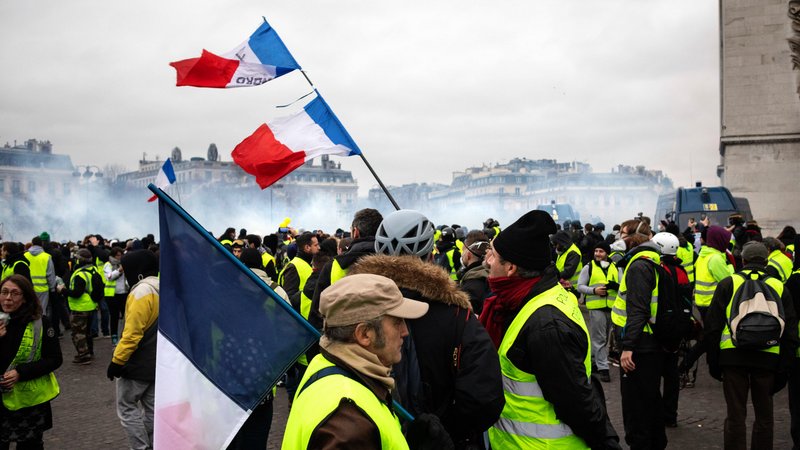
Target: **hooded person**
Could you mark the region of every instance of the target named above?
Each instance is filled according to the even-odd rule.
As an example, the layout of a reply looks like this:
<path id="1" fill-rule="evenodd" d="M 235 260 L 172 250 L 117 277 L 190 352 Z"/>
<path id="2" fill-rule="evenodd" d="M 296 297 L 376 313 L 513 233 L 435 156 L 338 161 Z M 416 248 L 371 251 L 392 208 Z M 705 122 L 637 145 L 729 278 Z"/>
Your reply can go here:
<path id="1" fill-rule="evenodd" d="M 577 448 L 620 449 L 617 435 L 606 414 L 602 388 L 591 380 L 590 343 L 589 333 L 575 297 L 561 286 L 552 259 L 549 235 L 556 234 L 556 226 L 549 213 L 534 210 L 525 214 L 495 237 L 486 256 L 490 288 L 495 295 L 487 299 L 480 318 L 498 349 L 503 380 L 505 405 L 500 418 L 489 431 L 489 439 L 493 448 Z"/>
<path id="2" fill-rule="evenodd" d="M 495 349 L 488 335 L 472 312 L 468 295 L 459 289 L 446 270 L 432 262 L 434 230 L 429 220 L 420 212 L 411 210 L 399 210 L 387 215 L 380 224 L 375 239 L 375 251 L 379 254 L 363 256 L 350 269 L 351 274 L 368 273 L 390 278 L 399 288 L 405 297 L 425 303 L 429 308 L 427 314 L 419 318 L 408 320 L 409 336 L 404 345 L 403 358 L 394 370 L 400 402 L 412 415 L 433 414 L 441 421 L 457 448 L 466 448 L 481 442 L 481 434 L 497 420 L 503 405 L 502 379 Z"/>
<path id="3" fill-rule="evenodd" d="M 581 252 L 578 247 L 574 242 L 572 236 L 567 231 L 558 231 L 552 236 L 551 241 L 555 248 L 557 256 L 555 262 L 555 266 L 558 271 L 558 275 L 564 285 L 572 288 L 577 285 L 578 279 L 583 266 Z"/>
<path id="4" fill-rule="evenodd" d="M 116 377 L 117 414 L 126 433 L 131 448 L 152 448 L 154 400 L 155 396 L 155 379 L 157 327 L 159 308 L 159 261 L 157 255 L 148 250 L 135 250 L 122 255 L 121 264 L 130 289 L 126 302 L 124 327 L 107 370 L 107 377 L 113 381 Z"/>

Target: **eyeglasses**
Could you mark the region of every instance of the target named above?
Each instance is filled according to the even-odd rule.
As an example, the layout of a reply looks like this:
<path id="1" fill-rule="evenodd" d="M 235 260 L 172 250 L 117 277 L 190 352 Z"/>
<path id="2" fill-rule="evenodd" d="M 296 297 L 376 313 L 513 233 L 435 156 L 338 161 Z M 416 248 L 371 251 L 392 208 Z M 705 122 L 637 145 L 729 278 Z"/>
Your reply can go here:
<path id="1" fill-rule="evenodd" d="M 11 297 L 17 299 L 21 298 L 23 294 L 22 292 L 18 290 L 13 290 L 3 289 L 1 290 L 0 291 L 0 296 L 5 297 Z"/>

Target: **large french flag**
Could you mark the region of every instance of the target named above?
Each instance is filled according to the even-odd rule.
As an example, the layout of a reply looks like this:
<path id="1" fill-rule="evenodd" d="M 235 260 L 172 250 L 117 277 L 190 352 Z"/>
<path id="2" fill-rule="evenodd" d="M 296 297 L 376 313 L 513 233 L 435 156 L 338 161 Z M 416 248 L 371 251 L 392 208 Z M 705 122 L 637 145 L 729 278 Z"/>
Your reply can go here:
<path id="1" fill-rule="evenodd" d="M 273 28 L 264 20 L 263 24 L 244 42 L 229 52 L 219 55 L 203 50 L 200 58 L 193 58 L 169 63 L 177 72 L 176 86 L 187 86 L 217 88 L 252 87 L 260 85 L 300 67 L 294 59 Z"/>
<path id="2" fill-rule="evenodd" d="M 319 337 L 315 329 L 227 250 L 170 198 L 150 185 L 150 189 L 159 195 L 160 249 L 160 306 L 158 326 L 154 444 L 155 449 L 219 449 L 227 447 L 251 412 L 267 395 L 283 373 Z"/>
<path id="3" fill-rule="evenodd" d="M 256 181 L 263 190 L 307 161 L 322 155 L 354 156 L 362 153 L 322 97 L 317 93 L 316 97 L 304 107 L 302 111 L 294 115 L 277 118 L 262 125 L 235 147 L 232 153 L 233 160 L 246 172 L 256 176 Z"/>

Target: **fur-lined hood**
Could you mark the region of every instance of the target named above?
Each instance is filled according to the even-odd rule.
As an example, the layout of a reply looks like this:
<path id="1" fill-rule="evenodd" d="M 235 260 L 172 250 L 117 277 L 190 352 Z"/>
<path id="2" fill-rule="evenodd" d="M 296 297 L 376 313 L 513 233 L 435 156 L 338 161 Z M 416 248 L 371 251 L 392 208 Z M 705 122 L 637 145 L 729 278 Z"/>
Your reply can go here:
<path id="1" fill-rule="evenodd" d="M 420 294 L 425 300 L 458 306 L 471 311 L 471 306 L 468 294 L 458 289 L 456 284 L 442 267 L 429 263 L 424 262 L 416 256 L 393 256 L 377 254 L 362 257 L 349 269 L 348 274 L 365 273 L 376 274 L 392 279 L 400 289 L 412 290 Z"/>

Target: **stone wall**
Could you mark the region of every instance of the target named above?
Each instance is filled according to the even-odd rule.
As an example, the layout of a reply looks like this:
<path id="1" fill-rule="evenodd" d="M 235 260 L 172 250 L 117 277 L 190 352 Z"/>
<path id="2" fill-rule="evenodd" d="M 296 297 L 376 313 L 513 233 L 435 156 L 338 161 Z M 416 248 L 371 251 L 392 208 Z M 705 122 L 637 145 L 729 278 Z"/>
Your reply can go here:
<path id="1" fill-rule="evenodd" d="M 800 184 L 797 177 L 800 169 L 800 68 L 793 64 L 793 51 L 790 41 L 795 32 L 790 11 L 798 3 L 784 0 L 720 0 L 721 134 L 720 150 L 722 163 L 718 171 L 723 185 L 727 187 L 737 196 L 746 196 L 749 200 L 754 217 L 765 230 L 765 235 L 776 235 L 785 224 L 800 226 Z"/>

